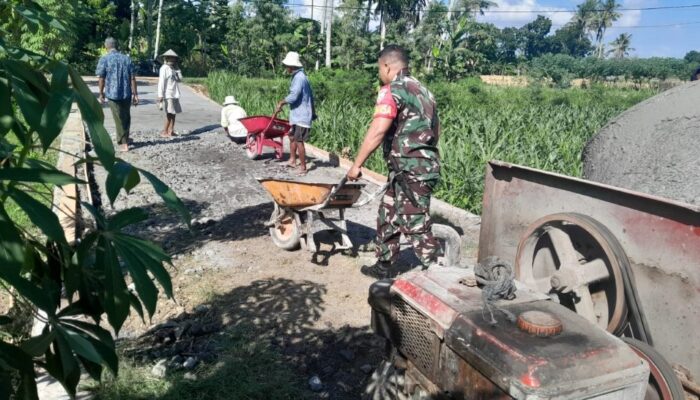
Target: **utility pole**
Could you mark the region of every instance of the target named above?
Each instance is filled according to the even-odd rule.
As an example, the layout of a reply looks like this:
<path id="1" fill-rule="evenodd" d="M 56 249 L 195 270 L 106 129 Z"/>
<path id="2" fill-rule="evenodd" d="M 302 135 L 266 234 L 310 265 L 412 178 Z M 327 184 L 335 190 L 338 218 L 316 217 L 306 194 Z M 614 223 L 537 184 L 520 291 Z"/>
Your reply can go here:
<path id="1" fill-rule="evenodd" d="M 331 39 L 332 27 L 334 0 L 326 0 L 326 6 L 328 17 L 327 21 L 326 34 L 326 55 L 325 64 L 327 68 L 331 68 Z"/>
<path id="2" fill-rule="evenodd" d="M 315 29 L 315 24 L 313 16 L 314 12 L 314 0 L 311 0 L 311 18 L 312 22 L 314 25 L 314 31 Z M 319 56 L 318 52 L 316 52 L 315 57 L 315 71 L 318 71 L 319 67 Z M 323 22 L 321 22 L 321 30 L 323 33 Z"/>

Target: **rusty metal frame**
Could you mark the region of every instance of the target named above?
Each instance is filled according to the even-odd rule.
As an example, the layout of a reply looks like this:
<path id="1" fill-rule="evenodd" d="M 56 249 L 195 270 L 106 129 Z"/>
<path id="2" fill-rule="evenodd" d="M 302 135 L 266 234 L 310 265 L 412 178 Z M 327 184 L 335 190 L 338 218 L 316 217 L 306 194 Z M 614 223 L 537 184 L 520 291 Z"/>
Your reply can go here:
<path id="1" fill-rule="evenodd" d="M 687 368 L 696 380 L 700 379 L 700 341 L 698 337 L 700 330 L 700 207 L 598 183 L 492 160 L 487 164 L 479 248 L 479 261 L 494 255 L 514 264 L 518 247 L 532 223 L 543 217 L 558 213 L 577 213 L 589 216 L 607 228 L 621 245 L 630 261 L 634 281 L 649 328 L 654 339 L 654 347 L 670 362 Z"/>

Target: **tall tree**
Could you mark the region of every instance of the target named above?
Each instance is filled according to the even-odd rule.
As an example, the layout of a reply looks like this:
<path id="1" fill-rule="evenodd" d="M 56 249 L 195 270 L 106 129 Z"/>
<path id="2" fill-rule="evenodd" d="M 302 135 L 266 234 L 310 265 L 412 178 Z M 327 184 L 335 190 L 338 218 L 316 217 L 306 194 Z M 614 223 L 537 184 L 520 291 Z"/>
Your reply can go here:
<path id="1" fill-rule="evenodd" d="M 573 25 L 580 36 L 579 39 L 583 39 L 585 36 L 594 31 L 596 24 L 597 12 L 599 5 L 599 0 L 586 0 L 577 6 L 577 10 L 568 25 Z"/>
<path id="2" fill-rule="evenodd" d="M 162 18 L 163 0 L 159 0 L 158 10 L 157 15 L 157 26 L 156 30 L 154 52 L 153 59 L 156 59 L 158 57 L 160 38 L 161 22 Z"/>
<path id="3" fill-rule="evenodd" d="M 138 2 L 135 0 L 131 0 L 131 16 L 130 23 L 129 38 L 129 42 L 128 46 L 130 51 L 133 51 L 135 28 L 137 19 L 138 11 Z"/>
<path id="4" fill-rule="evenodd" d="M 623 59 L 629 55 L 630 51 L 635 50 L 631 46 L 631 34 L 627 33 L 622 33 L 614 40 L 610 44 L 610 49 L 607 53 L 616 59 Z"/>
<path id="5" fill-rule="evenodd" d="M 604 42 L 603 42 L 606 30 L 611 26 L 613 22 L 619 19 L 621 15 L 618 11 L 620 4 L 615 0 L 599 0 L 599 8 L 594 20 L 595 28 L 595 32 L 597 47 L 596 54 L 598 58 L 604 58 Z"/>

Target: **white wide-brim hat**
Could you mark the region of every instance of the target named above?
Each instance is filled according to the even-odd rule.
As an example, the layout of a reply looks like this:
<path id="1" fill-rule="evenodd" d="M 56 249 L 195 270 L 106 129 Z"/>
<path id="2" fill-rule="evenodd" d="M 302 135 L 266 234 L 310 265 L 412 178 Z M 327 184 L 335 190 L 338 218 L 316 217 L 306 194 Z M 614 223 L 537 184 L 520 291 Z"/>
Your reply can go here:
<path id="1" fill-rule="evenodd" d="M 236 100 L 234 96 L 226 96 L 224 101 L 223 104 L 224 106 L 232 104 L 239 104 L 237 100 Z"/>
<path id="2" fill-rule="evenodd" d="M 179 56 L 171 49 L 168 50 L 160 56 L 161 58 L 168 57 L 172 57 L 179 58 Z"/>
<path id="3" fill-rule="evenodd" d="M 282 62 L 283 65 L 293 67 L 299 67 L 299 68 L 303 67 L 300 60 L 300 55 L 296 52 L 288 52 Z"/>

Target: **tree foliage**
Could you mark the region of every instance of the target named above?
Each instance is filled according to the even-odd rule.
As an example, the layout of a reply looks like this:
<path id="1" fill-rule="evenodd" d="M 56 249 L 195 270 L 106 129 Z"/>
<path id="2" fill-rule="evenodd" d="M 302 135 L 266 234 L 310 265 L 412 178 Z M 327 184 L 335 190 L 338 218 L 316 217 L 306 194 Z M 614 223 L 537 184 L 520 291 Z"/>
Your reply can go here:
<path id="1" fill-rule="evenodd" d="M 25 32 L 41 35 L 50 32 L 58 37 L 71 37 L 69 28 L 32 1 L 0 2 L 0 16 L 13 15 L 18 19 L 2 27 L 0 44 L 0 201 L 0 285 L 13 296 L 15 304 L 21 304 L 42 327 L 39 335 L 15 341 L 0 341 L 0 387 L 3 395 L 9 392 L 10 398 L 37 399 L 35 366 L 43 368 L 74 396 L 82 369 L 99 381 L 104 367 L 117 374 L 118 363 L 111 331 L 118 332 L 132 310 L 143 318 L 154 314 L 160 289 L 172 298 L 172 285 L 166 268 L 170 263 L 170 257 L 155 244 L 123 232 L 125 228 L 149 217 L 143 209 L 129 208 L 108 217 L 90 204 L 81 204 L 95 219 L 97 225 L 76 243 L 67 241 L 57 216 L 48 206 L 36 199 L 33 185 L 64 185 L 82 182 L 31 156 L 31 150 L 38 147 L 45 151 L 52 147 L 68 118 L 73 102 L 77 103 L 96 155 L 92 161 L 107 170 L 106 191 L 112 203 L 123 190 L 127 193 L 145 178 L 168 205 L 189 223 L 189 213 L 175 193 L 155 176 L 117 157 L 103 122 L 102 108 L 75 68 L 57 58 L 63 50 L 60 44 L 52 52 L 40 46 L 34 51 L 23 46 Z M 6 211 L 10 199 L 20 207 L 32 223 L 30 228 L 18 225 Z M 12 322 L 12 317 L 0 314 L 0 338 L 5 325 Z M 135 290 L 128 290 L 127 278 L 135 284 Z M 51 35 L 44 44 L 53 40 Z"/>
<path id="2" fill-rule="evenodd" d="M 473 74 L 509 74 L 524 70 L 526 64 L 541 56 L 561 54 L 581 58 L 593 56 L 600 59 L 633 56 L 632 43 L 628 43 L 621 53 L 608 51 L 614 43 L 603 43 L 608 29 L 620 16 L 620 2 L 615 0 L 581 0 L 571 21 L 555 30 L 550 19 L 542 15 L 520 27 L 499 28 L 492 24 L 480 22 L 477 16 L 496 6 L 496 2 L 485 0 L 452 0 L 448 2 L 421 0 L 341 0 L 332 11 L 333 25 L 331 43 L 331 68 L 362 69 L 373 65 L 381 43 L 398 43 L 410 49 L 414 74 L 445 79 L 457 79 Z M 280 72 L 280 62 L 287 50 L 299 51 L 308 70 L 323 58 L 325 35 L 321 34 L 320 15 L 325 6 L 316 5 L 314 18 L 298 17 L 294 12 L 310 10 L 288 0 L 249 0 L 237 2 L 226 0 L 164 0 L 159 53 L 170 47 L 181 56 L 184 73 L 189 76 L 206 76 L 211 70 L 224 69 L 246 76 L 269 76 Z M 92 72 L 105 36 L 115 36 L 124 51 L 131 42 L 130 53 L 141 66 L 139 74 L 152 73 L 158 0 L 37 0 L 53 16 L 60 14 L 70 28 L 60 38 L 53 32 L 20 32 L 12 26 L 14 19 L 7 19 L 8 42 L 34 49 L 74 64 L 83 72 Z M 686 67 L 672 75 L 685 75 Z M 135 17 L 133 31 L 130 30 L 132 13 Z M 18 5 L 25 0 L 9 0 Z"/>

